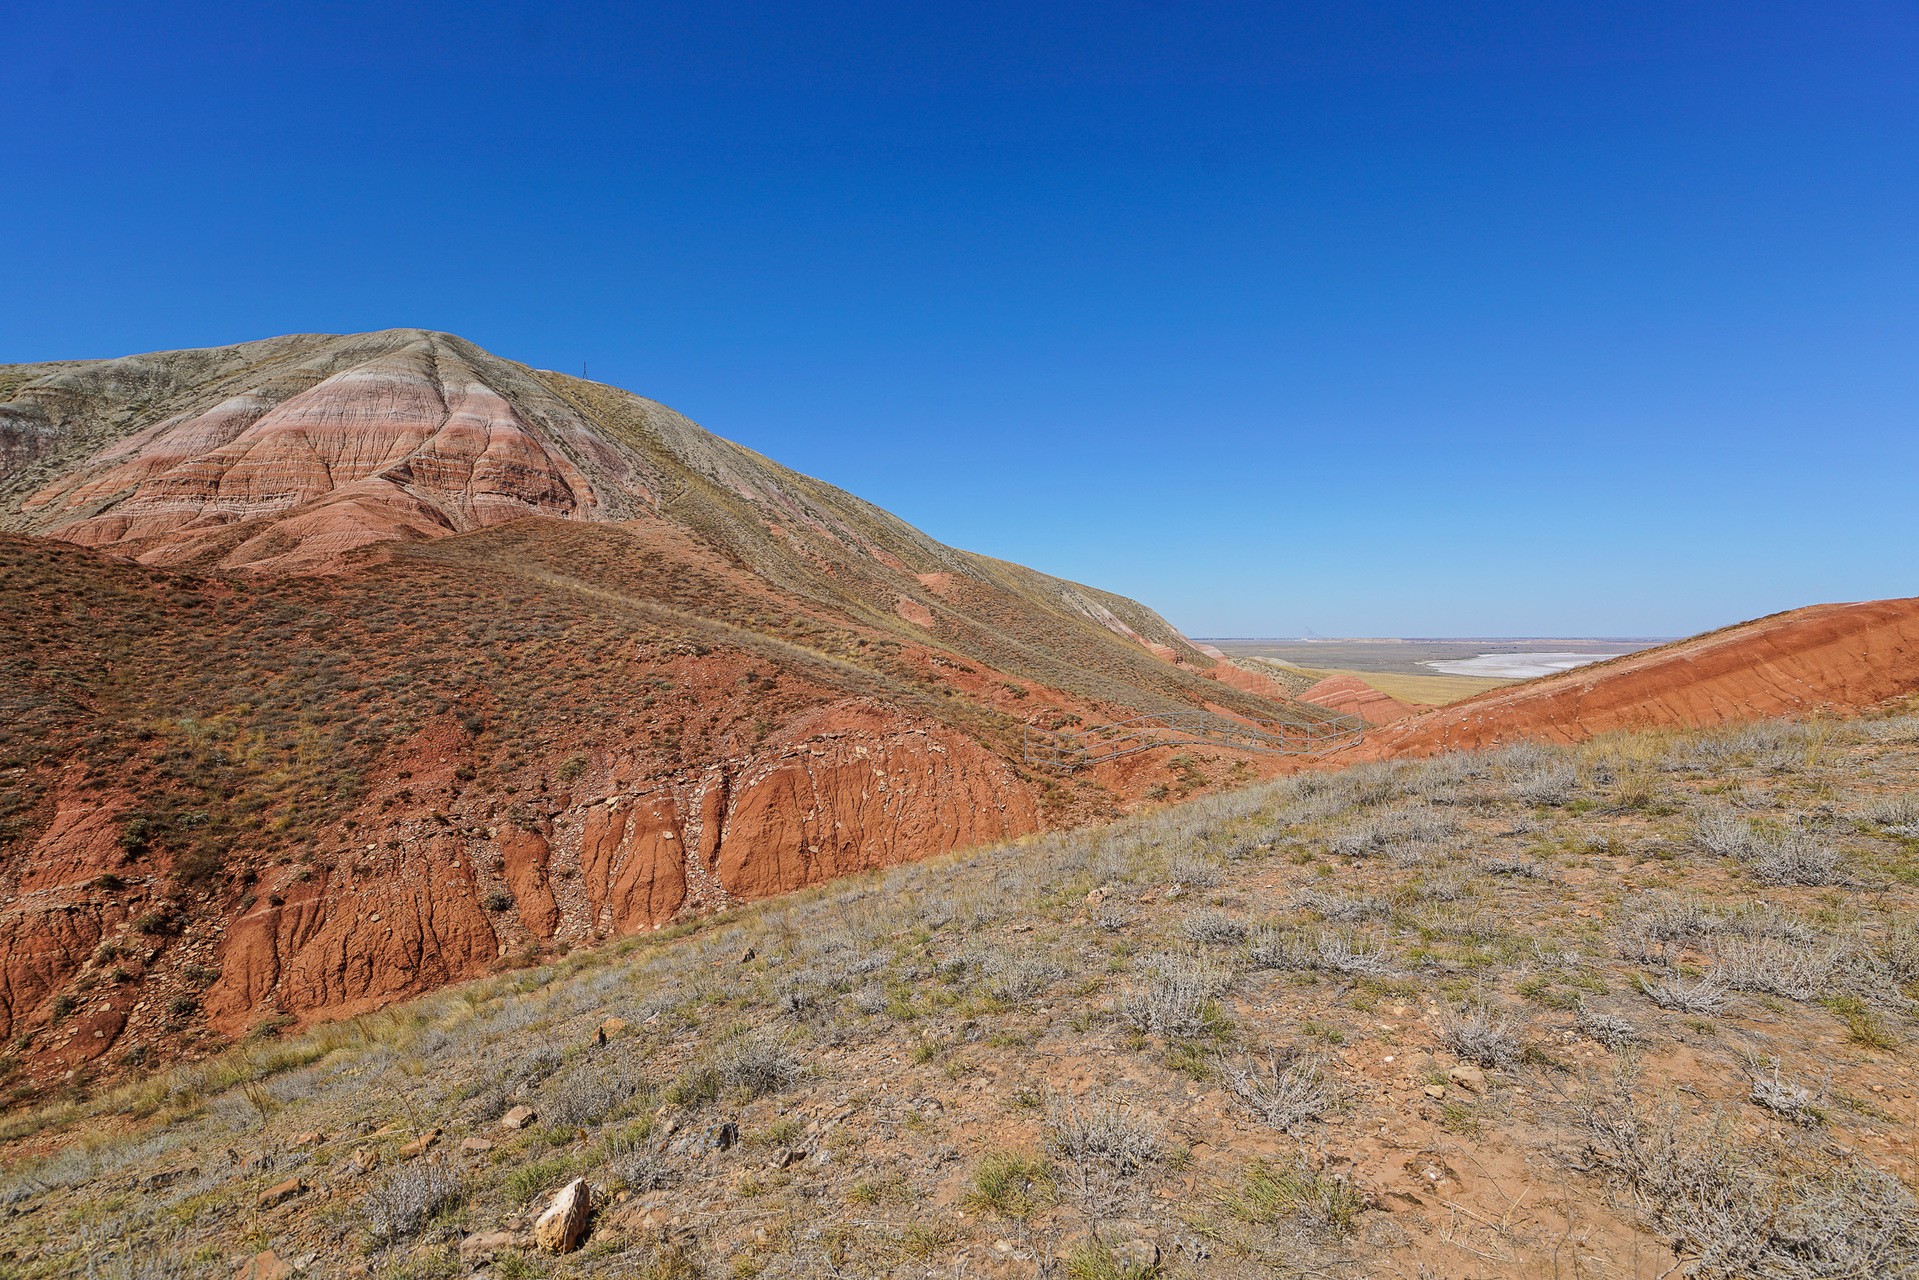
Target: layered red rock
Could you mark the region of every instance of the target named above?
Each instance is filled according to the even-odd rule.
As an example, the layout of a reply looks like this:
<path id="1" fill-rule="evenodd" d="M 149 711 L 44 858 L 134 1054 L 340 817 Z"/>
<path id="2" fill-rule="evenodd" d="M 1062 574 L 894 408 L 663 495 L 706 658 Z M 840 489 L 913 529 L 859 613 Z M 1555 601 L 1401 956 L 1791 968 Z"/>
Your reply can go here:
<path id="1" fill-rule="evenodd" d="M 1283 685 L 1271 677 L 1237 665 L 1209 646 L 1202 646 L 1202 652 L 1219 655 L 1216 665 L 1206 671 L 1207 677 L 1233 688 L 1280 700 L 1294 697 Z"/>
<path id="2" fill-rule="evenodd" d="M 361 363 L 277 402 L 254 390 L 228 398 L 201 412 L 172 416 L 114 444 L 20 503 L 49 535 L 159 563 L 193 562 L 217 545 L 219 567 L 282 570 L 335 568 L 355 548 L 381 542 L 423 540 L 536 514 L 589 519 L 597 502 L 583 473 L 538 431 L 457 352 L 423 339 Z M 238 527 L 248 530 L 238 541 L 225 537 Z"/>
<path id="3" fill-rule="evenodd" d="M 1391 697 L 1356 676 L 1341 674 L 1322 679 L 1298 694 L 1297 699 L 1345 714 L 1355 715 L 1371 724 L 1387 724 L 1418 714 L 1421 709 Z"/>

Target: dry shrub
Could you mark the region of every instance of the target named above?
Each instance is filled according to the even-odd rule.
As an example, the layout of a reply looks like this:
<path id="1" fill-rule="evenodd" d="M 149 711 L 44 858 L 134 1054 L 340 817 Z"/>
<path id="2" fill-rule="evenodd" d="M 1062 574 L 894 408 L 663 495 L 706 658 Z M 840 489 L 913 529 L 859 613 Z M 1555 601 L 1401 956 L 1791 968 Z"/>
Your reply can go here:
<path id="1" fill-rule="evenodd" d="M 1728 1123 L 1692 1124 L 1675 1107 L 1651 1118 L 1629 1097 L 1607 1096 L 1586 1107 L 1584 1118 L 1591 1156 L 1631 1192 L 1642 1214 L 1690 1264 L 1687 1274 L 1718 1280 L 1763 1276 L 1770 1280 L 1821 1280 L 1842 1277 L 1912 1280 L 1919 1275 L 1919 1204 L 1899 1181 L 1856 1157 L 1773 1134 L 1745 1140 Z"/>
<path id="2" fill-rule="evenodd" d="M 1810 950 L 1798 945 L 1764 937 L 1747 939 L 1731 938 L 1720 943 L 1713 971 L 1730 990 L 1770 994 L 1801 1001 L 1816 999 L 1828 989 L 1844 957 L 1838 949 Z"/>
<path id="3" fill-rule="evenodd" d="M 1825 845 L 1810 832 L 1795 828 L 1779 831 L 1761 831 L 1729 811 L 1721 810 L 1702 815 L 1695 827 L 1694 842 L 1707 852 L 1740 860 L 1760 882 L 1771 885 L 1829 886 L 1850 884 L 1841 854 Z"/>
<path id="4" fill-rule="evenodd" d="M 611 1063 L 592 1057 L 548 1081 L 543 1091 L 539 1113 L 550 1121 L 570 1127 L 596 1125 L 618 1113 L 643 1104 L 648 1096 L 647 1087 L 636 1067 L 626 1063 Z"/>
<path id="5" fill-rule="evenodd" d="M 1296 932 L 1264 925 L 1253 933 L 1247 951 L 1247 961 L 1256 967 L 1269 969 L 1330 972 L 1354 976 L 1389 977 L 1398 972 L 1389 954 L 1364 935 L 1316 928 Z"/>
<path id="6" fill-rule="evenodd" d="M 1130 1106 L 1097 1097 L 1081 1100 L 1069 1094 L 1056 1094 L 1048 1099 L 1046 1120 L 1049 1145 L 1062 1158 L 1080 1196 L 1094 1202 L 1112 1193 L 1120 1181 L 1137 1175 L 1159 1156 L 1160 1148 L 1159 1126 Z"/>
<path id="7" fill-rule="evenodd" d="M 1488 1068 L 1509 1068 L 1517 1064 L 1524 1056 L 1523 1023 L 1517 1016 L 1492 1008 L 1476 1006 L 1443 1010 L 1438 1017 L 1437 1035 L 1441 1044 L 1461 1059 Z"/>
<path id="8" fill-rule="evenodd" d="M 1679 977 L 1657 980 L 1640 978 L 1640 989 L 1654 1004 L 1663 1009 L 1697 1015 L 1717 1015 L 1725 1010 L 1729 987 L 1717 972 L 1710 971 L 1697 980 L 1689 981 Z"/>
<path id="9" fill-rule="evenodd" d="M 1344 895 L 1308 889 L 1295 893 L 1288 905 L 1294 909 L 1310 911 L 1326 920 L 1351 923 L 1373 918 L 1382 918 L 1391 915 L 1391 906 L 1383 899 L 1368 895 Z"/>
<path id="10" fill-rule="evenodd" d="M 983 966 L 985 973 L 984 990 L 989 997 L 1003 1004 L 1018 1004 L 1036 996 L 1067 972 L 1059 965 L 1049 960 L 1027 955 L 1010 955 L 1001 953 L 990 957 Z"/>
<path id="11" fill-rule="evenodd" d="M 453 1170 L 445 1166 L 415 1161 L 390 1172 L 363 1198 L 361 1213 L 376 1242 L 390 1243 L 418 1234 L 433 1214 L 457 1202 L 461 1194 L 460 1178 Z"/>
<path id="12" fill-rule="evenodd" d="M 1783 1077 L 1779 1057 L 1771 1058 L 1769 1072 L 1759 1068 L 1757 1062 L 1749 1063 L 1748 1070 L 1750 1082 L 1749 1098 L 1757 1105 L 1801 1125 L 1817 1124 L 1821 1118 L 1811 1089 Z"/>
<path id="13" fill-rule="evenodd" d="M 1177 933 L 1183 940 L 1199 944 L 1230 944 L 1242 941 L 1247 936 L 1247 926 L 1240 921 L 1214 910 L 1200 910 L 1189 914 L 1178 926 Z"/>
<path id="14" fill-rule="evenodd" d="M 1513 796 L 1526 804 L 1555 806 L 1566 803 L 1579 793 L 1579 780 L 1577 770 L 1570 761 L 1558 761 L 1548 763 L 1514 776 L 1510 785 Z"/>
<path id="15" fill-rule="evenodd" d="M 1230 1088 L 1255 1115 L 1274 1129 L 1291 1134 L 1338 1106 L 1345 1094 L 1319 1057 L 1302 1056 L 1286 1061 L 1270 1050 L 1265 1063 L 1249 1060 L 1229 1067 L 1224 1074 Z"/>
<path id="16" fill-rule="evenodd" d="M 1903 793 L 1880 797 L 1863 804 L 1858 816 L 1867 823 L 1885 829 L 1892 834 L 1906 836 L 1919 836 L 1919 793 Z"/>
<path id="17" fill-rule="evenodd" d="M 1124 997 L 1119 1013 L 1135 1030 L 1183 1038 L 1200 1035 L 1217 1020 L 1217 999 L 1231 983 L 1231 971 L 1205 957 L 1161 954 L 1141 963 L 1149 978 L 1147 986 Z"/>
<path id="18" fill-rule="evenodd" d="M 1391 851 L 1420 851 L 1445 844 L 1459 829 L 1459 821 L 1452 815 L 1428 806 L 1420 805 L 1364 814 L 1348 820 L 1326 839 L 1330 851 L 1341 856 L 1360 857 Z"/>
<path id="19" fill-rule="evenodd" d="M 1625 1048 L 1644 1039 L 1636 1027 L 1628 1018 L 1592 1009 L 1582 1004 L 1575 1011 L 1575 1020 L 1578 1030 L 1589 1039 L 1615 1050 Z"/>

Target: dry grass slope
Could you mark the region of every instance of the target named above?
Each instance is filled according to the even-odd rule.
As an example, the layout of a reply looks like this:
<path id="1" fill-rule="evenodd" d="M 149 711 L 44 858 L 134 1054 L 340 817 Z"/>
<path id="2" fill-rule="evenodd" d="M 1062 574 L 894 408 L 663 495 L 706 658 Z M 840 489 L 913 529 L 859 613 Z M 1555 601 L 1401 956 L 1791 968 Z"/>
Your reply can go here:
<path id="1" fill-rule="evenodd" d="M 265 1247 L 321 1275 L 452 1276 L 485 1265 L 494 1276 L 1591 1276 L 1919 1277 L 1919 1094 L 1910 1047 L 1919 1025 L 1918 715 L 1833 724 L 1774 722 L 1721 733 L 1613 738 L 1571 750 L 1528 746 L 1294 777 L 1101 828 L 895 869 L 479 983 L 7 1119 L 0 1264 L 16 1277 L 207 1275 Z M 557 1258 L 530 1249 L 530 1219 L 573 1177 L 587 1178 L 599 1204 L 583 1249 Z M 1818 874 L 1775 874 L 1778 849 Z"/>

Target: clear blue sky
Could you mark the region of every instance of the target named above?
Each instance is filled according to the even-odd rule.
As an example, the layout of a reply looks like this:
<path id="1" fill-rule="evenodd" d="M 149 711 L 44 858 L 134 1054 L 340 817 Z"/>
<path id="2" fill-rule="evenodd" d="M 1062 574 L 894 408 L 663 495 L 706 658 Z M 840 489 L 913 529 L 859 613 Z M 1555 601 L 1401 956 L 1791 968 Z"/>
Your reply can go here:
<path id="1" fill-rule="evenodd" d="M 1812 601 L 1919 593 L 1919 6 L 1901 3 L 1158 3 L 94 4 L 1 5 L 0 361 L 112 355 L 304 332 L 419 326 L 456 331 L 505 356 L 591 374 L 661 400 L 725 435 L 884 505 L 944 540 L 1140 597 L 1194 634 L 1677 634 Z"/>

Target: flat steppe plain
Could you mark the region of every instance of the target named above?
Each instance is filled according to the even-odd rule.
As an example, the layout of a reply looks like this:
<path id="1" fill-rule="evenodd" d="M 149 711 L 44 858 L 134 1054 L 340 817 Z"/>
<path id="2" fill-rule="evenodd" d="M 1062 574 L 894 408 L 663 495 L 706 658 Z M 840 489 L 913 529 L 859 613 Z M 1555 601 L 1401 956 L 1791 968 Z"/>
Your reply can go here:
<path id="1" fill-rule="evenodd" d="M 1666 643 L 1661 639 L 1530 638 L 1352 639 L 1302 640 L 1232 638 L 1202 638 L 1198 641 L 1219 650 L 1236 661 L 1251 660 L 1256 670 L 1260 659 L 1288 664 L 1316 676 L 1352 674 L 1401 701 L 1422 705 L 1443 705 L 1514 682 L 1510 680 L 1440 673 L 1423 663 L 1469 659 L 1483 654 L 1548 652 L 1610 655 L 1634 652 Z"/>

